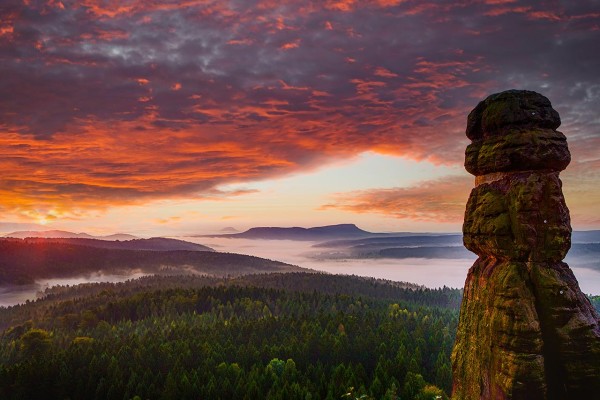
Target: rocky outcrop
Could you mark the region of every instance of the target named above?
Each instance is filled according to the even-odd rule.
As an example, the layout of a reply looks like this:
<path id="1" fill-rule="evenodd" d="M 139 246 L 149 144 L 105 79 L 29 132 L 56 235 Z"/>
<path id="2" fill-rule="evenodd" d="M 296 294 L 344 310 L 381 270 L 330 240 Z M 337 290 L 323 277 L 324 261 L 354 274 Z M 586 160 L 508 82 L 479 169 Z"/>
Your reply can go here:
<path id="1" fill-rule="evenodd" d="M 470 270 L 466 281 L 455 347 L 452 356 L 454 380 L 452 399 L 457 400 L 494 399 L 560 400 L 586 398 L 600 398 L 600 318 L 587 298 L 583 295 L 570 268 L 562 261 L 571 246 L 571 232 L 569 212 L 563 197 L 559 172 L 567 167 L 571 159 L 565 136 L 556 130 L 560 124 L 560 118 L 548 99 L 536 92 L 511 90 L 490 96 L 479 104 L 468 116 L 467 135 L 472 142 L 466 150 L 465 169 L 476 176 L 475 185 L 467 204 L 463 229 L 465 247 L 480 256 Z"/>

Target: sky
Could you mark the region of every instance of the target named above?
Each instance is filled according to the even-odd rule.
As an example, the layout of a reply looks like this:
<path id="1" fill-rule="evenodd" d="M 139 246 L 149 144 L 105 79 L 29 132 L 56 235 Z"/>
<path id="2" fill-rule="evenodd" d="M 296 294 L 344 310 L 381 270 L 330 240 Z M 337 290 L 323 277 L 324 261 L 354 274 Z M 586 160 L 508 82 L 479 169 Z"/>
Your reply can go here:
<path id="1" fill-rule="evenodd" d="M 513 88 L 538 91 L 548 97 L 563 119 L 559 130 L 566 134 L 574 161 L 561 175 L 574 229 L 600 229 L 600 51 L 600 1 L 524 1 L 502 0 L 458 1 L 366 0 L 361 1 L 239 0 L 138 0 L 24 1 L 2 0 L 0 10 L 0 221 L 44 224 L 48 228 L 100 233 L 126 232 L 142 235 L 203 233 L 231 226 L 241 230 L 254 226 L 314 226 L 350 222 L 370 231 L 459 231 L 473 178 L 463 170 L 466 115 L 489 94 Z"/>

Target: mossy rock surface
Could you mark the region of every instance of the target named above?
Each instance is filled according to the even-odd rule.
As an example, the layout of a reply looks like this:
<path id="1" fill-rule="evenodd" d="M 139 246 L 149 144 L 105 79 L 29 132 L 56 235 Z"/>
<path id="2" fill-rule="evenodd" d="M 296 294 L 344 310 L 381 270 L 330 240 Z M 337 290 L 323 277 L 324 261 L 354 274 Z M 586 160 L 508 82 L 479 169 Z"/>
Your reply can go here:
<path id="1" fill-rule="evenodd" d="M 589 301 L 580 291 L 576 280 L 566 263 L 543 263 L 503 261 L 488 257 L 478 259 L 468 273 L 455 346 L 452 357 L 454 375 L 453 400 L 483 399 L 542 400 L 588 398 L 594 398 L 600 391 L 600 326 L 597 313 Z"/>
<path id="2" fill-rule="evenodd" d="M 452 355 L 454 378 L 453 399 L 465 400 L 469 399 L 545 399 L 546 389 L 543 353 L 543 340 L 535 306 L 535 299 L 527 279 L 528 270 L 525 263 L 502 261 L 490 258 L 480 258 L 472 267 L 467 278 L 463 300 L 455 347 Z"/>
<path id="3" fill-rule="evenodd" d="M 467 248 L 480 256 L 492 256 L 503 259 L 518 261 L 560 261 L 566 256 L 571 244 L 571 232 L 569 212 L 562 196 L 561 183 L 557 173 L 520 173 L 518 174 L 509 174 L 493 182 L 481 184 L 472 190 L 467 206 L 463 227 L 464 243 Z"/>
<path id="4" fill-rule="evenodd" d="M 483 175 L 496 172 L 523 171 L 535 170 L 558 171 L 564 170 L 571 161 L 571 157 L 564 134 L 560 132 L 548 129 L 532 128 L 526 130 L 518 129 L 508 129 L 505 134 L 475 141 L 468 146 L 465 153 L 465 169 L 473 175 Z"/>
<path id="5" fill-rule="evenodd" d="M 524 128 L 545 128 L 553 130 L 557 129 L 561 123 L 559 114 L 553 109 L 550 101 L 544 96 L 536 92 L 523 90 L 510 90 L 491 95 L 477 105 L 468 116 L 466 134 L 471 140 L 475 140 L 503 134 L 507 127 L 513 128 L 517 127 Z"/>

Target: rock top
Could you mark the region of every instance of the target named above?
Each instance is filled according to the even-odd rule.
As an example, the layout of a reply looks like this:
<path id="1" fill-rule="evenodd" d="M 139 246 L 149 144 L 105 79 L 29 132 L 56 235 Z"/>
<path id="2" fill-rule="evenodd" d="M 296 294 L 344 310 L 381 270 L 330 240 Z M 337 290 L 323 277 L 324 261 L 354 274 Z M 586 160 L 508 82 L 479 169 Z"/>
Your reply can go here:
<path id="1" fill-rule="evenodd" d="M 571 160 L 565 136 L 555 129 L 560 126 L 560 118 L 547 98 L 535 92 L 522 90 L 510 90 L 502 93 L 492 95 L 478 104 L 468 117 L 466 134 L 473 141 L 466 149 L 465 168 L 474 175 L 483 175 L 496 172 L 539 170 L 560 171 L 565 169 Z"/>
<path id="2" fill-rule="evenodd" d="M 477 105 L 468 116 L 466 134 L 469 139 L 475 140 L 503 134 L 506 128 L 545 129 L 555 130 L 560 126 L 561 122 L 558 112 L 553 109 L 550 100 L 537 92 L 524 90 L 518 90 L 514 89 L 491 95 Z"/>

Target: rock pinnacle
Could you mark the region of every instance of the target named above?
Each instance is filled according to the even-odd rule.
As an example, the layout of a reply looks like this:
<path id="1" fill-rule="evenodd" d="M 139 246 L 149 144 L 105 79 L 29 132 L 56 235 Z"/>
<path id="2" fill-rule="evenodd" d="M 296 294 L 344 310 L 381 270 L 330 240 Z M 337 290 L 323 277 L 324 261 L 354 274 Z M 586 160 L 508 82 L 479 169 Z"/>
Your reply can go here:
<path id="1" fill-rule="evenodd" d="M 600 398 L 600 317 L 582 292 L 570 268 L 563 260 L 571 245 L 570 215 L 563 196 L 559 172 L 565 169 L 571 160 L 565 135 L 557 131 L 561 119 L 547 98 L 535 92 L 522 90 L 510 90 L 490 96 L 478 104 L 468 117 L 466 133 L 472 143 L 466 148 L 465 169 L 477 177 L 466 207 L 463 231 L 465 246 L 479 256 L 469 271 L 465 284 L 456 341 L 453 356 L 453 400 L 498 399 L 556 400 Z"/>

